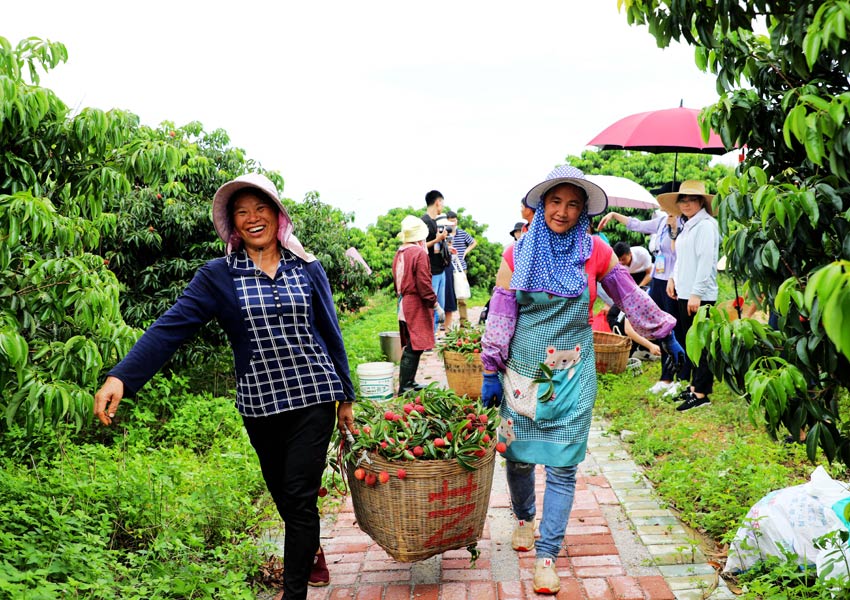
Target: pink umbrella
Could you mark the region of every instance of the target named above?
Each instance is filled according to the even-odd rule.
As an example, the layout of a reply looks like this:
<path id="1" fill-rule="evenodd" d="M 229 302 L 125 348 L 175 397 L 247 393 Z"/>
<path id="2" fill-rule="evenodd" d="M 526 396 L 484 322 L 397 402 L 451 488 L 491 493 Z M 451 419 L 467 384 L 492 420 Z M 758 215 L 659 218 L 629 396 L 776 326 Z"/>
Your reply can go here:
<path id="1" fill-rule="evenodd" d="M 728 151 L 717 134 L 711 130 L 708 142 L 703 140 L 701 131 L 697 118 L 700 110 L 681 107 L 638 113 L 622 118 L 604 130 L 587 144 L 597 146 L 602 150 L 626 149 L 654 153 L 675 153 L 673 179 L 676 180 L 678 152 L 722 155 Z"/>
<path id="2" fill-rule="evenodd" d="M 711 130 L 708 142 L 704 141 L 697 118 L 700 110 L 682 107 L 633 114 L 623 118 L 608 127 L 590 141 L 588 145 L 598 146 L 601 150 L 624 149 L 658 153 L 697 153 L 723 155 L 728 151 L 717 134 Z"/>

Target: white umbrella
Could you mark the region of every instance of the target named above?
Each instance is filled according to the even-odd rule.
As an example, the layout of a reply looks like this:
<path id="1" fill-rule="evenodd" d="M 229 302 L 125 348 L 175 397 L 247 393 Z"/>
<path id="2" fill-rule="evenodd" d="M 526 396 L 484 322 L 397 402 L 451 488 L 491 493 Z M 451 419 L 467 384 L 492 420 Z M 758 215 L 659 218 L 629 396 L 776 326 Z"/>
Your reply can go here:
<path id="1" fill-rule="evenodd" d="M 605 175 L 586 175 L 586 179 L 600 186 L 608 194 L 608 207 L 624 207 L 646 209 L 660 209 L 659 205 L 652 193 L 636 182 L 624 177 Z"/>

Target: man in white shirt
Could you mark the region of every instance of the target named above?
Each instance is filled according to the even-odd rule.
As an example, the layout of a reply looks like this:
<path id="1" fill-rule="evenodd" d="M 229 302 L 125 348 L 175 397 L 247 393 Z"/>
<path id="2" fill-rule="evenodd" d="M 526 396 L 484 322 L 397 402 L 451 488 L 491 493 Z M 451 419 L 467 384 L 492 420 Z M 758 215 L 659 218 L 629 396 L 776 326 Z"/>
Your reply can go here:
<path id="1" fill-rule="evenodd" d="M 627 268 L 628 272 L 631 274 L 638 286 L 643 287 L 649 285 L 652 277 L 652 257 L 648 250 L 640 246 L 631 247 L 625 242 L 621 241 L 616 243 L 613 248 L 614 252 L 618 257 L 620 264 Z"/>

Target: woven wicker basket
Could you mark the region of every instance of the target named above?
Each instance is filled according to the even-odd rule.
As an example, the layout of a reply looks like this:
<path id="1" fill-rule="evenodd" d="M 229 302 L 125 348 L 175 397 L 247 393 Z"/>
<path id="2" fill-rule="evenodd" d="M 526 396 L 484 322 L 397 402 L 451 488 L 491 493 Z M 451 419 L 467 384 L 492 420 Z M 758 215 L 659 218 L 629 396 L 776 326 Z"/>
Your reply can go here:
<path id="1" fill-rule="evenodd" d="M 483 381 L 482 372 L 483 367 L 481 361 L 480 354 L 466 354 L 450 351 L 443 351 L 444 364 L 448 385 L 456 394 L 474 399 L 480 398 L 481 389 Z"/>
<path id="2" fill-rule="evenodd" d="M 593 331 L 595 359 L 596 369 L 598 373 L 610 373 L 614 374 L 621 373 L 625 371 L 632 344 L 631 340 L 627 337 L 605 332 Z"/>
<path id="3" fill-rule="evenodd" d="M 478 541 L 481 537 L 488 508 L 494 465 L 495 446 L 491 444 L 485 456 L 473 462 L 474 470 L 467 470 L 453 460 L 389 461 L 370 453 L 372 464 L 360 464 L 365 470 L 376 474 L 386 470 L 391 476 L 388 483 L 371 486 L 353 477 L 354 464 L 346 465 L 355 515 L 359 527 L 393 558 L 402 562 L 420 561 L 449 550 L 466 547 Z M 400 467 L 408 473 L 403 480 L 395 475 Z"/>

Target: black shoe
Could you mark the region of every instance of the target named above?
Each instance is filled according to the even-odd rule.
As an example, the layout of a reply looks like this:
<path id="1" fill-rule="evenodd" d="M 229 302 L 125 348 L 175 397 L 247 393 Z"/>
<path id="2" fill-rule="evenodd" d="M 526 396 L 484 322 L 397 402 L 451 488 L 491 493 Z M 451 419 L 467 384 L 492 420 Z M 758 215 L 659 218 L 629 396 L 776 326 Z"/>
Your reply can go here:
<path id="1" fill-rule="evenodd" d="M 703 398 L 698 397 L 692 392 L 688 392 L 688 396 L 680 405 L 676 407 L 676 411 L 683 412 L 697 407 L 710 405 L 710 400 L 708 395 L 701 397 Z"/>

